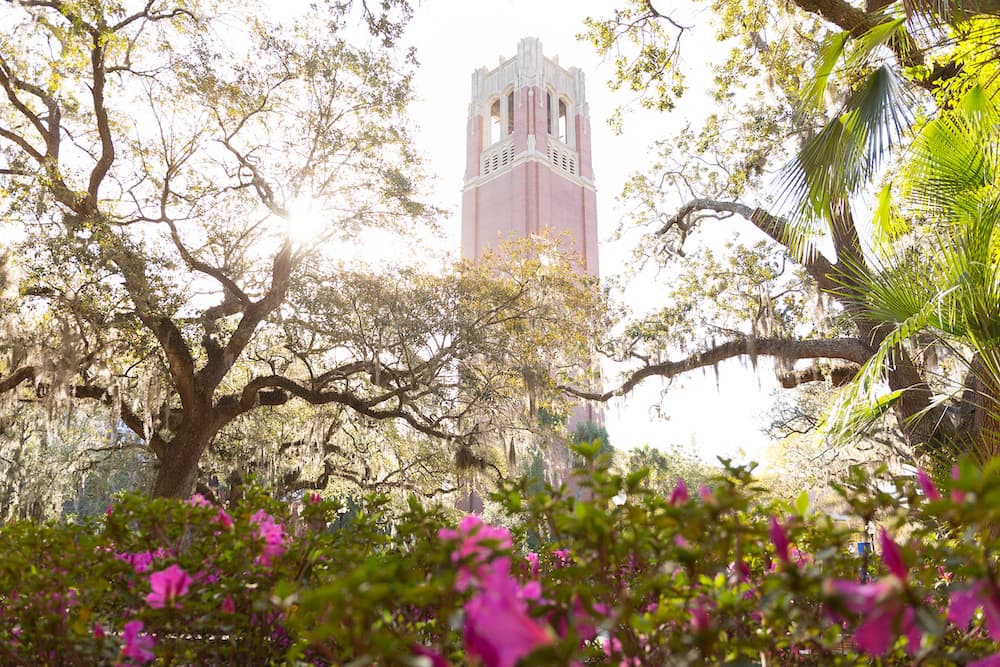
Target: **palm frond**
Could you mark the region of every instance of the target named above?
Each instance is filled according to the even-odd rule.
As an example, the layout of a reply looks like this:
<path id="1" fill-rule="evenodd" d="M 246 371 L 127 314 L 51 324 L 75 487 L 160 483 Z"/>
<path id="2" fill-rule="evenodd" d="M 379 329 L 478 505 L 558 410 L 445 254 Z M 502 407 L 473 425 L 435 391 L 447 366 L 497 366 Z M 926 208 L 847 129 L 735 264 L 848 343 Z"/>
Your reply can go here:
<path id="1" fill-rule="evenodd" d="M 799 254 L 803 247 L 802 241 L 813 240 L 817 223 L 828 223 L 833 203 L 859 191 L 881 167 L 886 157 L 900 144 L 912 121 L 912 97 L 892 67 L 883 65 L 872 72 L 846 102 L 841 113 L 833 119 L 811 140 L 807 143 L 780 175 L 778 181 L 779 205 L 788 211 L 787 217 L 791 222 L 788 242 L 793 253 Z"/>
<path id="2" fill-rule="evenodd" d="M 981 87 L 976 86 L 966 94 L 958 109 L 939 116 L 925 126 L 913 142 L 904 181 L 906 185 L 904 197 L 927 214 L 950 218 L 963 212 L 974 213 L 981 207 L 983 197 L 990 198 L 996 189 L 996 181 L 1000 167 L 1000 151 L 996 144 L 996 127 L 1000 120 L 1000 115 Z"/>
<path id="3" fill-rule="evenodd" d="M 927 326 L 936 305 L 927 301 L 923 306 L 896 326 L 876 349 L 873 355 L 861 368 L 853 381 L 841 391 L 824 420 L 823 430 L 836 442 L 846 442 L 856 439 L 858 435 L 869 431 L 905 392 L 905 388 L 887 391 L 886 382 L 897 348 Z"/>
<path id="4" fill-rule="evenodd" d="M 830 78 L 843 54 L 850 34 L 847 30 L 835 33 L 828 38 L 820 50 L 816 68 L 802 95 L 802 105 L 808 109 L 821 109 Z"/>
<path id="5" fill-rule="evenodd" d="M 893 182 L 885 184 L 878 193 L 872 219 L 872 235 L 873 247 L 880 257 L 885 257 L 892 253 L 894 243 L 911 229 L 909 222 L 901 215 L 898 207 L 893 200 Z"/>
<path id="6" fill-rule="evenodd" d="M 947 26 L 954 26 L 970 20 L 978 16 L 1000 16 L 1000 1 L 994 0 L 904 0 L 903 7 L 908 16 L 921 19 L 931 27 L 937 29 L 941 29 Z"/>

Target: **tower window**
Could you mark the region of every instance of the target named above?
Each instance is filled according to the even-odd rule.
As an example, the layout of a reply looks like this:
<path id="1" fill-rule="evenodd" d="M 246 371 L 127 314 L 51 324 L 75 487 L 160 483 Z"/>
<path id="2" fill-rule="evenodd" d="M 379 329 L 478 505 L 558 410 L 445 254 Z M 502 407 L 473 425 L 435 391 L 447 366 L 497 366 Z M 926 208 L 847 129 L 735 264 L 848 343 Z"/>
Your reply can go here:
<path id="1" fill-rule="evenodd" d="M 567 108 L 565 101 L 560 98 L 558 109 L 558 135 L 559 140 L 565 143 L 568 143 L 568 131 Z"/>
<path id="2" fill-rule="evenodd" d="M 489 134 L 487 143 L 488 145 L 496 142 L 501 138 L 501 130 L 502 126 L 501 119 L 501 109 L 499 100 L 495 100 L 490 107 L 490 121 Z"/>

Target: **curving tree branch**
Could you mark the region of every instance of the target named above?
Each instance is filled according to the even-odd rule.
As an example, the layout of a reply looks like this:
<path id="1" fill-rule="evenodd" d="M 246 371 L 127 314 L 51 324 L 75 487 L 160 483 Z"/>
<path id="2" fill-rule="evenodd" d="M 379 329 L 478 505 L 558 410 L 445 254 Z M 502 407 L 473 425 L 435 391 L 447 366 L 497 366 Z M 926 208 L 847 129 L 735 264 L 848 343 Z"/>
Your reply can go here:
<path id="1" fill-rule="evenodd" d="M 565 386 L 559 386 L 562 390 L 571 395 L 588 400 L 605 402 L 615 397 L 627 394 L 638 384 L 649 377 L 671 378 L 696 369 L 715 365 L 728 359 L 743 356 L 757 357 L 766 356 L 787 360 L 810 359 L 840 359 L 862 365 L 872 354 L 871 350 L 856 338 L 814 339 L 801 340 L 777 338 L 745 338 L 729 341 L 682 359 L 648 365 L 635 371 L 617 388 L 603 393 L 588 392 Z"/>

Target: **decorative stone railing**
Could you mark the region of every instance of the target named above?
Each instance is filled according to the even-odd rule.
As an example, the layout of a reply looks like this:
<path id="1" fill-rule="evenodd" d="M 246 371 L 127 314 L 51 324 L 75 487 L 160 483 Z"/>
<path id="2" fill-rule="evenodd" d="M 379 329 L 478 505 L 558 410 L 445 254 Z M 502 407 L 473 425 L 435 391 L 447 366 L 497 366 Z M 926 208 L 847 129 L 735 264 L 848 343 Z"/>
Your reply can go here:
<path id="1" fill-rule="evenodd" d="M 579 172 L 578 157 L 576 152 L 550 135 L 547 139 L 547 154 L 549 162 L 557 169 L 573 176 L 578 176 Z"/>
<path id="2" fill-rule="evenodd" d="M 482 152 L 480 162 L 480 174 L 484 176 L 499 170 L 511 164 L 514 158 L 514 147 L 512 138 L 488 148 Z"/>

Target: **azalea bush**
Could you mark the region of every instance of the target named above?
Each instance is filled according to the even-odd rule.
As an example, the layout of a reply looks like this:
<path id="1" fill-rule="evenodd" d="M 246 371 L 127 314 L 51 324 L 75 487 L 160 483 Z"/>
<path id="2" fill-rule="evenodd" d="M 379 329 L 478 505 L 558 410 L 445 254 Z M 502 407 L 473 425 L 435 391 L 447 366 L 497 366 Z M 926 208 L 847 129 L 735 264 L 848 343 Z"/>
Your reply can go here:
<path id="1" fill-rule="evenodd" d="M 1000 515 L 1000 467 L 959 466 L 942 481 L 923 473 L 907 479 L 855 472 L 840 489 L 852 521 L 837 521 L 812 509 L 805 494 L 792 504 L 768 500 L 749 469 L 728 465 L 726 474 L 695 490 L 680 480 L 667 496 L 648 489 L 643 470 L 621 476 L 594 462 L 599 446 L 580 445 L 579 453 L 587 459 L 574 497 L 556 488 L 534 493 L 531 480 L 507 483 L 494 497 L 506 511 L 506 527 L 412 501 L 403 509 L 372 496 L 345 522 L 340 503 L 311 494 L 293 505 L 279 504 L 257 489 L 229 508 L 212 505 L 198 495 L 184 502 L 123 496 L 102 518 L 86 523 L 12 523 L 0 529 L 0 664 L 62 665 L 315 664 L 488 665 L 673 665 L 1000 664 L 1000 591 L 996 578 Z M 878 527 L 874 553 L 857 556 L 848 549 L 866 523 Z"/>

